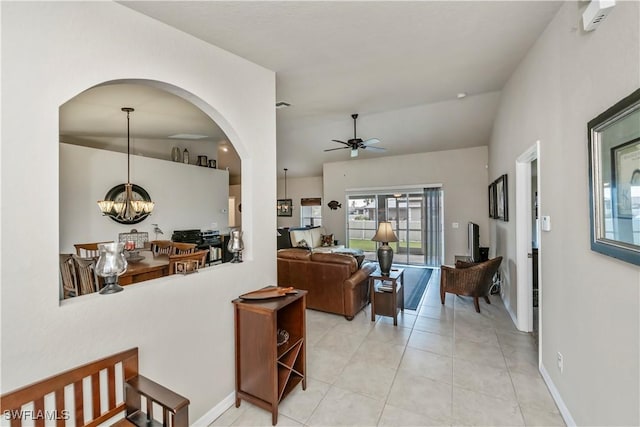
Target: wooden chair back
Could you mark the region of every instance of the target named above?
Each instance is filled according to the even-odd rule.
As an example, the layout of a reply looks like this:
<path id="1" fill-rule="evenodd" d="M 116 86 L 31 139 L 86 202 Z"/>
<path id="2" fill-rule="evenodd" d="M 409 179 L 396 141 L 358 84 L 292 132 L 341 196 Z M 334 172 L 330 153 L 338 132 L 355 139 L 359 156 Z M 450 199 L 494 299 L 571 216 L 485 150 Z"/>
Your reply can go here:
<path id="1" fill-rule="evenodd" d="M 95 273 L 96 258 L 84 258 L 73 254 L 73 259 L 74 259 L 78 277 L 80 296 L 98 291 L 98 279 Z"/>
<path id="2" fill-rule="evenodd" d="M 172 242 L 169 240 L 154 240 L 150 242 L 150 248 L 153 255 L 158 255 L 162 254 L 171 255 L 173 250 Z"/>
<path id="3" fill-rule="evenodd" d="M 113 241 L 105 241 L 101 242 L 89 243 L 85 243 L 73 244 L 76 249 L 76 255 L 85 258 L 91 258 L 98 257 L 99 255 L 98 245 L 104 243 L 113 243 Z"/>
<path id="4" fill-rule="evenodd" d="M 74 297 L 79 295 L 78 282 L 75 264 L 72 254 L 60 254 L 59 256 L 63 299 Z"/>
<path id="5" fill-rule="evenodd" d="M 190 243 L 172 242 L 172 248 L 173 246 L 172 255 L 176 255 L 189 254 L 195 252 L 196 248 L 196 244 L 192 243 Z"/>
<path id="6" fill-rule="evenodd" d="M 139 374 L 138 357 L 138 348 L 133 348 L 66 371 L 2 395 L 0 399 L 0 409 L 4 416 L 10 420 L 10 426 L 28 426 L 45 427 L 45 415 L 55 417 L 56 426 L 64 426 L 70 421 L 75 421 L 76 426 L 96 426 L 101 425 L 124 412 L 125 418 L 113 425 L 153 425 L 153 406 L 158 405 L 162 410 L 162 426 L 184 427 L 188 426 L 188 410 L 189 400 L 154 382 Z M 140 401 L 143 394 L 147 401 L 147 412 L 145 413 Z M 33 411 L 29 412 L 21 410 L 25 404 L 32 404 Z M 122 390 L 122 400 L 117 401 L 116 387 Z M 45 397 L 51 395 L 53 399 L 45 401 Z M 45 414 L 37 417 L 32 414 Z"/>
<path id="7" fill-rule="evenodd" d="M 198 261 L 198 268 L 202 268 L 206 265 L 206 261 L 209 250 L 200 250 L 189 254 L 169 255 L 169 275 L 176 274 L 176 262 L 182 261 L 193 260 Z"/>

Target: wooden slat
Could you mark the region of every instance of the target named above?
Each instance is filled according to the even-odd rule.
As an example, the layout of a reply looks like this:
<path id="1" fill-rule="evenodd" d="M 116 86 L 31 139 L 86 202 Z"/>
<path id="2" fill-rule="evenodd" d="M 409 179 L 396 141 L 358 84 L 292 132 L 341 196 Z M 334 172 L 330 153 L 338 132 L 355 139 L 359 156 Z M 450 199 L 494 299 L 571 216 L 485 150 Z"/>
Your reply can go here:
<path id="1" fill-rule="evenodd" d="M 111 366 L 107 368 L 108 375 L 107 373 L 108 379 L 108 409 L 110 410 L 116 406 L 116 402 L 115 379 L 115 366 Z"/>
<path id="2" fill-rule="evenodd" d="M 147 421 L 152 420 L 154 419 L 153 414 L 153 401 L 149 398 L 148 397 L 144 400 L 146 400 L 146 404 L 147 412 L 146 411 L 147 417 Z"/>
<path id="3" fill-rule="evenodd" d="M 44 420 L 45 422 L 44 411 L 45 407 L 44 406 L 44 396 L 34 401 L 35 426 L 38 427 L 44 427 Z"/>
<path id="4" fill-rule="evenodd" d="M 94 419 L 100 415 L 100 373 L 96 372 L 91 376 L 92 392 L 92 413 L 91 418 Z"/>
<path id="5" fill-rule="evenodd" d="M 64 396 L 64 387 L 55 391 L 55 398 L 56 412 L 57 418 L 56 423 L 57 427 L 65 427 L 65 421 L 63 417 L 65 407 Z"/>
<path id="6" fill-rule="evenodd" d="M 85 377 L 122 361 L 125 366 L 129 359 L 135 358 L 135 365 L 137 369 L 137 348 L 133 348 L 87 364 L 71 369 L 5 394 L 0 401 L 0 409 L 3 411 L 12 408 L 19 408 L 24 404 L 30 402 L 39 397 L 45 395 L 81 380 Z"/>
<path id="7" fill-rule="evenodd" d="M 163 408 L 163 427 L 169 427 L 169 420 L 170 414 L 167 408 Z"/>
<path id="8" fill-rule="evenodd" d="M 81 426 L 84 425 L 83 395 L 83 383 L 81 378 L 80 380 L 74 383 L 74 399 L 75 421 L 77 426 Z"/>

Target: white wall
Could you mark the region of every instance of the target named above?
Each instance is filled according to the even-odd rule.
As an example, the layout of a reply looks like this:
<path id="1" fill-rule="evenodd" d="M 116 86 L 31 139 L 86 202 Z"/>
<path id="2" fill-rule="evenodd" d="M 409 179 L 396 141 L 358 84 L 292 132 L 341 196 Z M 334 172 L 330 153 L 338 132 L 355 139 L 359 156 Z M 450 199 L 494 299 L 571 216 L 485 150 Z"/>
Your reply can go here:
<path id="1" fill-rule="evenodd" d="M 217 161 L 218 146 L 218 142 L 209 141 L 191 140 L 151 138 L 141 138 L 131 137 L 130 142 L 130 154 L 166 160 L 171 160 L 172 148 L 178 146 L 180 153 L 180 161 L 182 162 L 184 149 L 187 149 L 189 153 L 189 164 L 194 165 L 198 165 L 198 156 L 201 155 L 207 156 L 207 160 L 212 159 Z M 126 153 L 127 149 L 126 130 L 125 131 L 125 138 L 119 137 L 115 138 L 109 137 L 90 137 L 75 138 L 68 136 L 61 136 L 60 142 L 65 143 L 90 147 L 101 149 Z M 61 108 L 61 114 L 71 114 L 65 112 Z M 134 120 L 136 116 L 131 116 Z"/>
<path id="2" fill-rule="evenodd" d="M 231 227 L 242 227 L 242 213 L 241 202 L 242 198 L 241 197 L 241 185 L 237 184 L 238 185 L 229 185 L 229 197 L 235 197 L 235 205 L 233 206 L 234 212 L 235 224 L 230 224 Z M 231 206 L 228 208 L 231 209 Z"/>
<path id="3" fill-rule="evenodd" d="M 113 2 L 1 2 L 2 55 L 1 246 L 12 250 L 1 252 L 1 392 L 5 392 L 63 370 L 133 346 L 140 347 L 140 372 L 191 399 L 190 416 L 192 423 L 234 391 L 233 314 L 231 300 L 238 295 L 276 281 L 275 190 L 275 74 Z M 217 266 L 188 277 L 169 277 L 134 285 L 115 295 L 91 295 L 58 304 L 58 287 L 59 107 L 80 92 L 105 81 L 132 78 L 173 84 L 160 85 L 194 103 L 220 126 L 242 158 L 244 263 Z"/>
<path id="4" fill-rule="evenodd" d="M 589 204 L 587 122 L 640 86 L 640 2 L 619 2 L 595 32 L 585 33 L 580 28 L 580 18 L 585 6 L 582 2 L 566 2 L 527 55 L 504 89 L 490 148 L 490 179 L 507 172 L 511 180 L 515 178 L 515 159 L 537 140 L 541 141 L 539 188 L 541 215 L 551 215 L 553 229 L 541 235 L 540 263 L 542 271 L 540 297 L 542 362 L 574 421 L 579 425 L 638 425 L 640 402 L 640 326 L 640 271 L 638 267 L 591 251 L 589 239 Z M 492 242 L 511 270 L 504 283 L 511 300 L 511 308 L 515 311 L 515 218 L 507 223 L 493 221 L 497 242 Z M 556 365 L 557 351 L 564 355 L 564 372 L 560 373 Z M 514 212 L 515 185 L 509 185 L 510 212 Z"/>
<path id="5" fill-rule="evenodd" d="M 150 241 L 155 238 L 152 223 L 156 223 L 164 232 L 159 239 L 171 239 L 173 230 L 198 229 L 212 229 L 215 222 L 219 231 L 226 232 L 228 228 L 228 213 L 224 210 L 228 205 L 228 171 L 219 170 L 136 156 L 131 156 L 131 182 L 140 186 L 148 192 L 155 205 L 152 215 L 140 223 L 129 225 L 120 224 L 106 216 L 96 215 L 99 210 L 95 201 L 103 199 L 107 191 L 119 184 L 126 182 L 127 172 L 126 154 L 60 143 L 60 253 L 75 253 L 74 243 L 118 240 L 118 233 L 129 232 L 132 228 L 140 232 L 148 232 Z"/>
<path id="6" fill-rule="evenodd" d="M 323 186 L 322 181 L 322 177 L 309 177 L 295 178 L 287 177 L 287 183 L 286 187 L 287 193 L 287 198 L 292 199 L 293 205 L 292 217 L 277 217 L 277 223 L 278 227 L 300 227 L 300 198 L 322 198 Z M 277 194 L 279 199 L 284 198 L 285 194 L 284 185 L 284 178 L 277 180 Z M 326 204 L 324 200 L 321 203 Z M 275 202 L 274 209 L 275 211 Z"/>
<path id="7" fill-rule="evenodd" d="M 421 185 L 441 184 L 444 192 L 444 223 L 445 263 L 453 264 L 455 254 L 467 254 L 467 222 L 472 221 L 480 225 L 480 246 L 489 246 L 487 172 L 488 150 L 486 146 L 471 148 L 362 160 L 350 160 L 324 164 L 324 176 L 323 222 L 327 231 L 333 233 L 335 238 L 344 243 L 346 235 L 346 223 L 347 207 L 345 193 L 346 189 L 371 188 L 386 188 L 396 186 L 414 186 L 419 189 Z M 342 203 L 342 209 L 330 210 L 326 205 L 331 199 Z M 451 228 L 455 221 L 461 226 L 457 229 Z"/>

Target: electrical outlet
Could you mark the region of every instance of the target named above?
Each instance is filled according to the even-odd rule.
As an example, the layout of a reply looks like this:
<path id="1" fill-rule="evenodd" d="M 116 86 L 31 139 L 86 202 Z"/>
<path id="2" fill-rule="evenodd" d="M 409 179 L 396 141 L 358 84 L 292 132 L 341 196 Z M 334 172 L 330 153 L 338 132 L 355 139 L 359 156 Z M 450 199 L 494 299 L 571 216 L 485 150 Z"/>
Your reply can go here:
<path id="1" fill-rule="evenodd" d="M 558 368 L 562 374 L 563 370 L 563 357 L 562 353 L 558 352 L 557 355 L 557 362 Z"/>

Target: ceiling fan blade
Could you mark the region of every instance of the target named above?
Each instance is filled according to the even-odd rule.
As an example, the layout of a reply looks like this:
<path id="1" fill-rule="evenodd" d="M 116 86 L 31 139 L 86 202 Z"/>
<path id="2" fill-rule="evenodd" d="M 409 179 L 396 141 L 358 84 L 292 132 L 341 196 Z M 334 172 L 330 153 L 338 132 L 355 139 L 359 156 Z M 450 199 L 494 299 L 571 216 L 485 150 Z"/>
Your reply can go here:
<path id="1" fill-rule="evenodd" d="M 377 151 L 386 151 L 386 148 L 378 147 L 368 146 L 364 146 L 361 148 L 365 149 Z"/>
<path id="2" fill-rule="evenodd" d="M 350 147 L 341 147 L 337 148 L 331 149 L 327 149 L 323 150 L 326 151 L 324 152 L 331 151 L 346 149 L 350 149 Z"/>
<path id="3" fill-rule="evenodd" d="M 363 146 L 364 145 L 376 144 L 380 142 L 380 140 L 376 138 L 371 138 L 362 142 Z"/>
<path id="4" fill-rule="evenodd" d="M 339 143 L 349 146 L 350 144 L 348 143 L 343 141 L 337 140 L 336 141 L 335 139 L 331 141 Z"/>
<path id="5" fill-rule="evenodd" d="M 358 157 L 358 149 L 356 148 L 351 150 L 350 157 Z"/>

